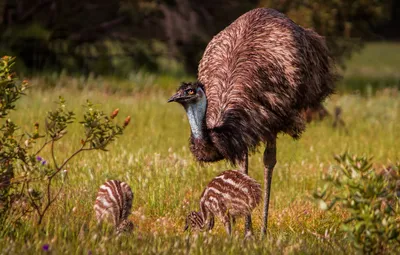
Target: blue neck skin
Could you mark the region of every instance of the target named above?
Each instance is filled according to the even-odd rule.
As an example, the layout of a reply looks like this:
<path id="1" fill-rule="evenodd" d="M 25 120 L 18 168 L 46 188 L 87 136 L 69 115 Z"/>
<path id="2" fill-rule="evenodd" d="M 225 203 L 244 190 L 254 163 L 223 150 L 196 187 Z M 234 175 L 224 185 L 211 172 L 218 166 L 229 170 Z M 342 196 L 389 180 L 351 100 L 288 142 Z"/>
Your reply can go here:
<path id="1" fill-rule="evenodd" d="M 202 89 L 198 88 L 198 92 L 201 96 L 197 101 L 191 104 L 189 104 L 185 107 L 189 122 L 191 128 L 192 134 L 194 138 L 199 139 L 203 138 L 203 127 L 202 127 L 205 116 L 207 104 L 207 100 L 205 95 Z"/>

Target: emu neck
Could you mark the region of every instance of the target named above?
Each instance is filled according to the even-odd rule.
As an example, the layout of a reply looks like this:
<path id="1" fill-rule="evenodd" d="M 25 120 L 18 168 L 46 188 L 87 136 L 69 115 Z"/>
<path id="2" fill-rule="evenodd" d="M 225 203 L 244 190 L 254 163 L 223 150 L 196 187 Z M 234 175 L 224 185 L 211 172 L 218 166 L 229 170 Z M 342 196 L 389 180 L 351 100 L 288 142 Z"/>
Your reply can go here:
<path id="1" fill-rule="evenodd" d="M 204 95 L 200 100 L 195 103 L 189 104 L 185 107 L 188 118 L 192 133 L 193 137 L 197 139 L 201 139 L 204 138 L 204 133 L 203 126 L 206 110 L 207 103 L 206 98 Z"/>

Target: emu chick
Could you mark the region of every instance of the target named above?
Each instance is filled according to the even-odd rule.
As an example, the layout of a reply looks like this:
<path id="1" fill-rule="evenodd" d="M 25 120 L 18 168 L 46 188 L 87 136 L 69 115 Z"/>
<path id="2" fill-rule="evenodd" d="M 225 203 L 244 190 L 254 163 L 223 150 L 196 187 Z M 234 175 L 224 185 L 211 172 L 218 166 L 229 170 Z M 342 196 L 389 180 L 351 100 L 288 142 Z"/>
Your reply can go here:
<path id="1" fill-rule="evenodd" d="M 214 216 L 218 217 L 222 220 L 229 235 L 231 234 L 231 220 L 235 220 L 235 217 L 252 215 L 250 214 L 256 206 L 260 203 L 261 197 L 261 185 L 247 175 L 235 170 L 228 170 L 213 179 L 207 186 L 201 195 L 199 212 L 192 212 L 187 216 L 185 230 L 186 230 L 190 227 L 195 230 L 203 230 L 207 227 L 210 231 L 214 225 Z"/>
<path id="2" fill-rule="evenodd" d="M 133 223 L 127 219 L 131 211 L 133 197 L 133 193 L 131 189 L 127 183 L 116 180 L 111 180 L 104 183 L 99 189 L 95 203 L 94 208 L 98 222 L 106 221 L 114 225 L 117 233 L 126 232 L 131 232 L 133 229 Z"/>

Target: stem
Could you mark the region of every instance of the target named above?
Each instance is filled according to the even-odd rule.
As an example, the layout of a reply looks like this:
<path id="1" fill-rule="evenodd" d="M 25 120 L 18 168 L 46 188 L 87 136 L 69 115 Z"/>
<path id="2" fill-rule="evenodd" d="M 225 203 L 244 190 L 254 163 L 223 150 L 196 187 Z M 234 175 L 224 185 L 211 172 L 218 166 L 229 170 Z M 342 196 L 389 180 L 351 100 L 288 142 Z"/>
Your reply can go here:
<path id="1" fill-rule="evenodd" d="M 47 204 L 43 212 L 44 215 L 44 213 L 47 209 L 48 205 L 49 206 L 51 202 L 51 188 L 50 190 L 52 178 L 48 178 L 47 191 Z"/>
<path id="2" fill-rule="evenodd" d="M 34 155 L 38 155 L 45 147 L 47 145 L 52 141 L 50 140 L 49 140 L 45 142 L 42 146 Z"/>
<path id="3" fill-rule="evenodd" d="M 24 189 L 26 184 L 26 182 L 23 182 L 21 190 L 19 193 L 20 198 L 23 194 Z"/>
<path id="4" fill-rule="evenodd" d="M 38 224 L 39 226 L 42 222 L 43 218 L 45 214 L 52 204 L 57 199 L 61 192 L 63 188 L 64 184 L 62 184 L 56 195 L 52 198 L 51 195 L 51 186 L 52 180 L 63 168 L 72 158 L 78 154 L 83 151 L 94 150 L 90 148 L 84 148 L 85 145 L 87 141 L 87 138 L 84 142 L 82 146 L 63 162 L 61 166 L 58 166 L 55 157 L 54 151 L 54 147 L 55 139 L 51 140 L 51 150 L 53 161 L 55 165 L 56 169 L 56 171 L 48 177 L 47 190 L 47 202 L 42 212 L 40 212 L 40 209 L 33 200 L 33 199 L 29 193 L 29 190 L 28 193 L 29 195 L 33 205 L 38 213 L 39 217 Z"/>
<path id="5" fill-rule="evenodd" d="M 51 152 L 53 160 L 54 163 L 57 170 L 59 169 L 55 158 L 54 147 L 55 140 L 53 138 L 51 141 Z"/>
<path id="6" fill-rule="evenodd" d="M 52 175 L 51 174 L 49 178 L 52 178 L 62 170 L 62 169 L 69 161 L 70 160 L 79 153 L 83 151 L 85 151 L 94 150 L 90 148 L 82 148 L 85 146 L 83 146 L 75 152 L 68 158 L 66 159 L 60 167 L 55 167 L 57 168 L 56 173 L 55 171 Z"/>
<path id="7" fill-rule="evenodd" d="M 43 217 L 39 207 L 34 200 L 29 191 L 29 180 L 27 183 L 28 195 L 29 199 L 30 197 L 31 203 L 39 216 L 39 219 L 38 224 L 39 226 L 41 222 Z"/>
<path id="8" fill-rule="evenodd" d="M 60 193 L 63 188 L 64 184 L 62 184 L 62 185 L 55 196 L 54 195 L 53 199 L 50 199 L 51 193 L 50 194 L 51 180 L 53 179 L 49 178 L 48 187 L 47 185 L 48 191 L 48 201 L 44 209 L 43 210 L 42 214 L 44 217 L 44 215 L 50 207 L 52 204 L 58 197 Z M 40 225 L 41 221 L 41 219 L 38 224 Z"/>
<path id="9" fill-rule="evenodd" d="M 59 195 L 62 190 L 64 186 L 64 184 L 62 184 L 59 190 L 55 196 L 54 197 L 52 201 L 51 199 L 51 203 L 53 203 Z"/>

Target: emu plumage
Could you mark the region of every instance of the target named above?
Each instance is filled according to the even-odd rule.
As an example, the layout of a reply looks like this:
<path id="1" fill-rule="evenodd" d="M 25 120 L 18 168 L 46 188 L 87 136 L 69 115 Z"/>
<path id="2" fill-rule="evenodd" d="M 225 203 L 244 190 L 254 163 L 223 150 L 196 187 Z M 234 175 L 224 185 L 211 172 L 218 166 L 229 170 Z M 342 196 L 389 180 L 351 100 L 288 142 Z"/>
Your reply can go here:
<path id="1" fill-rule="evenodd" d="M 192 131 L 190 142 L 191 151 L 199 161 L 211 162 L 226 159 L 235 164 L 239 164 L 243 172 L 248 173 L 248 153 L 253 151 L 260 143 L 265 143 L 267 147 L 264 153 L 264 179 L 265 183 L 264 196 L 264 219 L 262 233 L 266 234 L 270 188 L 272 175 L 276 160 L 276 137 L 278 133 L 286 133 L 298 139 L 305 128 L 305 121 L 301 114 L 305 108 L 317 105 L 333 92 L 335 77 L 333 65 L 324 39 L 311 30 L 303 28 L 292 21 L 283 14 L 273 9 L 259 8 L 245 13 L 213 38 L 208 45 L 200 62 L 198 73 L 198 83 L 183 83 L 174 96 L 168 100 L 181 103 L 187 111 Z M 246 232 L 251 234 L 251 220 L 249 217 L 246 221 Z"/>

